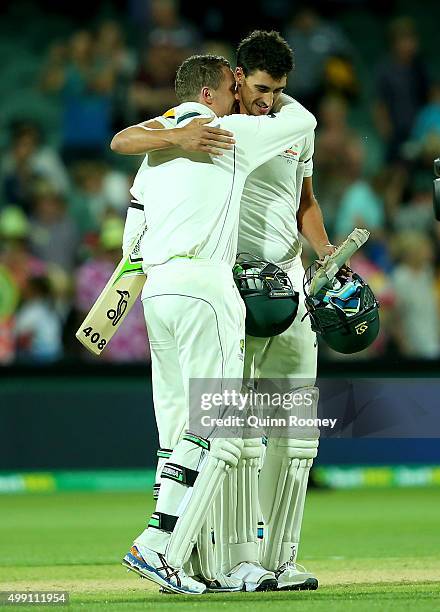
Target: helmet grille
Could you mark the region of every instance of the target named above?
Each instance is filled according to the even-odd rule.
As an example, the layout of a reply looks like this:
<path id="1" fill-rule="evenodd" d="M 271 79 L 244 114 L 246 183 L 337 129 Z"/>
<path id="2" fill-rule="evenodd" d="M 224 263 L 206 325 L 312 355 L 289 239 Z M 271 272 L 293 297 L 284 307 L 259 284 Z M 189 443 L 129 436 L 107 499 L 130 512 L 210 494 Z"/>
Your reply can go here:
<path id="1" fill-rule="evenodd" d="M 319 308 L 314 311 L 314 317 L 319 320 L 319 322 L 322 327 L 327 327 L 335 324 L 339 324 L 340 320 L 338 316 L 333 308 Z"/>
<path id="2" fill-rule="evenodd" d="M 363 301 L 362 305 L 364 309 L 369 309 L 373 307 L 375 305 L 376 301 L 375 297 L 372 291 L 368 285 L 367 284 L 364 288 Z"/>

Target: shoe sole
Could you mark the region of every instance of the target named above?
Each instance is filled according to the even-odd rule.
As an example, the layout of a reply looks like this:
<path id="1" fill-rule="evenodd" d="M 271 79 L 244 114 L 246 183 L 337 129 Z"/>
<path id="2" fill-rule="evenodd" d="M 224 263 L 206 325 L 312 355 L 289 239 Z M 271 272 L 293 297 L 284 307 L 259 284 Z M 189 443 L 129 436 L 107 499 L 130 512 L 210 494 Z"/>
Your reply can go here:
<path id="1" fill-rule="evenodd" d="M 243 587 L 239 589 L 233 589 L 235 590 L 224 588 L 225 589 L 218 588 L 220 589 L 209 589 L 207 588 L 205 592 L 202 594 L 207 593 L 213 593 L 211 594 L 220 593 L 226 593 L 241 592 L 245 592 L 245 587 L 243 584 Z M 165 587 L 160 587 L 159 591 L 161 594 L 168 595 L 173 595 L 176 593 L 174 593 L 169 590 L 164 588 Z"/>
<path id="2" fill-rule="evenodd" d="M 206 593 L 222 593 L 237 592 L 241 592 L 245 590 L 245 586 L 243 582 L 241 582 L 241 585 L 233 587 L 234 586 L 226 587 L 228 586 L 222 587 L 217 579 L 212 580 L 206 579 L 199 574 L 191 576 L 191 577 L 198 582 L 204 584 L 206 587 Z"/>
<path id="3" fill-rule="evenodd" d="M 174 595 L 177 594 L 169 590 L 164 587 L 161 586 L 159 589 L 159 593 L 161 594 L 168 595 Z"/>
<path id="4" fill-rule="evenodd" d="M 122 566 L 144 578 L 149 580 L 154 583 L 173 593 L 189 595 L 202 595 L 205 591 L 201 593 L 197 592 L 180 589 L 171 585 L 164 580 L 155 570 L 155 568 L 151 567 L 151 570 L 143 570 L 133 565 L 127 560 L 123 558 L 122 562 Z"/>
<path id="5" fill-rule="evenodd" d="M 220 588 L 209 588 L 208 586 L 205 592 L 208 593 L 228 593 L 241 592 L 245 591 L 245 585 L 241 586 L 243 587 L 237 588 L 238 587 L 231 588 L 227 588 L 227 587 L 223 588 L 219 587 Z"/>
<path id="6" fill-rule="evenodd" d="M 278 590 L 278 583 L 276 579 L 265 579 L 259 584 L 255 590 L 255 592 L 261 592 L 274 591 Z"/>
<path id="7" fill-rule="evenodd" d="M 314 578 L 308 578 L 305 582 L 298 584 L 279 587 L 278 588 L 279 591 L 291 591 L 312 590 L 317 590 L 319 585 L 318 580 Z"/>

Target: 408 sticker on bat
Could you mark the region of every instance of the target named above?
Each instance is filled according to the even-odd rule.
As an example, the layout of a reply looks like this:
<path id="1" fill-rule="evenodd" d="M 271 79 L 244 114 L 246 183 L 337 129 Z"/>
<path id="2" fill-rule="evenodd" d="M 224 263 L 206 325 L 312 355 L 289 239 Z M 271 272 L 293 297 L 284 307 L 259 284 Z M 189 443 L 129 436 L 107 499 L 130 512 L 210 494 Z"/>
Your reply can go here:
<path id="1" fill-rule="evenodd" d="M 100 333 L 93 330 L 91 326 L 87 327 L 82 330 L 87 339 L 88 338 L 90 337 L 90 341 L 92 344 L 96 344 L 98 349 L 103 350 L 107 343 L 107 340 L 101 337 Z"/>
<path id="2" fill-rule="evenodd" d="M 92 354 L 99 355 L 108 344 L 131 309 L 137 299 L 146 279 L 140 263 L 131 261 L 129 255 L 122 259 L 80 327 L 75 336 Z"/>

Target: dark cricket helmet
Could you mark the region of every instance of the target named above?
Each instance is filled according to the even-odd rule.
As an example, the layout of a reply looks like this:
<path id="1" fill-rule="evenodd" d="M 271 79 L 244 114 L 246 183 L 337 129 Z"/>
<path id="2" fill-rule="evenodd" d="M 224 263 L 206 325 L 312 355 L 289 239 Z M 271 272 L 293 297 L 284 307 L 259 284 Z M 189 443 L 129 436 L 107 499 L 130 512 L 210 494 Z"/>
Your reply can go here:
<path id="1" fill-rule="evenodd" d="M 265 261 L 258 257 L 247 253 L 240 253 L 237 257 L 237 262 L 233 269 L 234 279 L 246 307 L 246 334 L 257 337 L 271 337 L 282 333 L 292 324 L 297 314 L 299 299 L 299 295 L 294 289 L 288 276 L 280 267 L 273 263 Z"/>
<path id="2" fill-rule="evenodd" d="M 311 321 L 312 329 L 321 335 L 322 339 L 335 351 L 345 354 L 355 353 L 361 351 L 370 346 L 377 336 L 380 328 L 379 313 L 379 305 L 371 289 L 359 275 L 354 272 L 347 266 L 338 271 L 334 279 L 314 296 L 310 295 L 310 284 L 318 265 L 313 263 L 305 272 L 304 283 L 305 302 Z"/>

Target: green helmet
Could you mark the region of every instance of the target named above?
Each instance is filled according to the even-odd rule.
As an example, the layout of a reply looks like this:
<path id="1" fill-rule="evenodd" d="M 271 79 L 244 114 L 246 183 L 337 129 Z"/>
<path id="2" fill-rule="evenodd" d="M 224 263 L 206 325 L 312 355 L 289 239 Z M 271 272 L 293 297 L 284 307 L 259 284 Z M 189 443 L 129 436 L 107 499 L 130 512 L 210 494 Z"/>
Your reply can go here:
<path id="1" fill-rule="evenodd" d="M 257 337 L 271 337 L 282 333 L 291 325 L 297 314 L 299 299 L 299 295 L 293 288 L 290 280 L 286 273 L 275 264 L 263 260 L 256 256 L 246 253 L 240 253 L 233 271 L 235 282 L 246 306 L 246 334 Z"/>
<path id="2" fill-rule="evenodd" d="M 379 305 L 371 289 L 360 276 L 347 267 L 340 270 L 329 284 L 313 296 L 309 294 L 310 283 L 316 270 L 316 264 L 312 264 L 306 271 L 304 278 L 305 303 L 310 316 L 312 329 L 321 335 L 322 339 L 335 351 L 346 354 L 355 353 L 365 349 L 376 339 L 380 328 L 379 313 Z"/>

